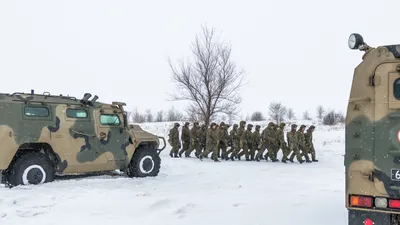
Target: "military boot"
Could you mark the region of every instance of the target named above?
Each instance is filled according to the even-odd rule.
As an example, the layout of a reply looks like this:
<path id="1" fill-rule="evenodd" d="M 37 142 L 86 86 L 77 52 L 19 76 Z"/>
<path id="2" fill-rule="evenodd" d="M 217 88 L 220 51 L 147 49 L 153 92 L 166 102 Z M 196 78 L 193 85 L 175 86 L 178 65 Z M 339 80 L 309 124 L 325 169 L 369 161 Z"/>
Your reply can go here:
<path id="1" fill-rule="evenodd" d="M 317 159 L 313 159 L 312 162 L 318 162 L 318 160 Z"/>

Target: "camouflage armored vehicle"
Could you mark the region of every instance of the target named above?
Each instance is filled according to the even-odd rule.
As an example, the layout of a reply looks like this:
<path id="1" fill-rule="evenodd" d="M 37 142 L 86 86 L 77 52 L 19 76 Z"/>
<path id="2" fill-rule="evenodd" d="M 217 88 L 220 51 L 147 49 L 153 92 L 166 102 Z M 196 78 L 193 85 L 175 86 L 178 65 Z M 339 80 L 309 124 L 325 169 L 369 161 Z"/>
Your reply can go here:
<path id="1" fill-rule="evenodd" d="M 351 34 L 348 41 L 349 47 L 353 49 L 358 49 L 364 52 L 361 63 L 355 68 L 347 110 L 346 123 L 345 165 L 346 177 L 346 207 L 348 211 L 348 224 L 353 225 L 360 224 L 369 225 L 373 224 L 380 225 L 389 225 L 400 224 L 400 92 L 400 45 L 390 45 L 371 47 L 367 45 L 360 34 Z"/>
<path id="2" fill-rule="evenodd" d="M 125 103 L 119 102 L 113 102 L 109 104 L 97 102 L 98 97 L 94 96 L 90 101 L 92 94 L 86 93 L 82 99 L 62 95 L 36 94 L 32 89 L 31 93 L 16 93 L 10 94 L 0 93 L 0 172 L 5 182 L 12 186 L 31 184 L 39 184 L 53 181 L 56 175 L 81 174 L 119 170 L 123 171 L 130 177 L 158 176 L 161 161 L 159 155 L 165 147 L 165 139 L 146 132 L 138 126 L 128 124 L 127 114 L 124 110 Z M 160 148 L 159 138 L 163 140 L 164 147 Z"/>

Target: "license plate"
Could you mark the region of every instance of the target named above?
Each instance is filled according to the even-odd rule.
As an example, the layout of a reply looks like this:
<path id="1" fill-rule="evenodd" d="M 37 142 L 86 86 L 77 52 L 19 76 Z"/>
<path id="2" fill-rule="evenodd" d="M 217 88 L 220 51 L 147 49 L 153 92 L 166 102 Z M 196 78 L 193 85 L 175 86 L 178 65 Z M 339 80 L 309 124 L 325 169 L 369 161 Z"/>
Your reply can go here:
<path id="1" fill-rule="evenodd" d="M 400 169 L 391 169 L 391 179 L 396 181 L 400 181 Z"/>

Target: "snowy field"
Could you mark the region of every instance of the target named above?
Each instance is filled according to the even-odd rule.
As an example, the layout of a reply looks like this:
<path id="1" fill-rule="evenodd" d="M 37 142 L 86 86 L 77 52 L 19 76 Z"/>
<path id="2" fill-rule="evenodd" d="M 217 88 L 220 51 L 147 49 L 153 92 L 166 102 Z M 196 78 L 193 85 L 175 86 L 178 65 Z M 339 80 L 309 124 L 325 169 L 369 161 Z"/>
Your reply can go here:
<path id="1" fill-rule="evenodd" d="M 159 176 L 154 178 L 134 179 L 117 176 L 96 176 L 84 178 L 64 179 L 39 186 L 16 187 L 12 189 L 0 187 L 0 225 L 26 225 L 30 224 L 51 225 L 105 224 L 164 225 L 220 225 L 224 224 L 239 225 L 330 225 L 347 224 L 347 212 L 345 208 L 344 189 L 344 127 L 340 125 L 332 127 L 317 126 L 313 136 L 319 162 L 309 164 L 270 162 L 223 161 L 219 163 L 212 162 L 209 158 L 202 161 L 196 158 L 183 158 L 173 159 L 168 156 L 169 146 L 162 153 L 162 166 Z M 142 128 L 160 135 L 166 136 L 173 123 L 155 123 L 153 124 L 144 124 Z M 304 122 L 308 126 L 312 124 Z"/>

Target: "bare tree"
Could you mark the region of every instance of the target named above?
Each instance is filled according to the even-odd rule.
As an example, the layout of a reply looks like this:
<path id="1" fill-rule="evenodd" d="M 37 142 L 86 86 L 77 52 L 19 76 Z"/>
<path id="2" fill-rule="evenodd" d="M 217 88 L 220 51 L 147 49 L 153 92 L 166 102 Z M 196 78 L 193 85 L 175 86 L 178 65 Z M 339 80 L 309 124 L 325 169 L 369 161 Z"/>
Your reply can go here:
<path id="1" fill-rule="evenodd" d="M 309 113 L 307 110 L 303 112 L 303 119 L 306 120 L 311 120 L 311 118 Z"/>
<path id="2" fill-rule="evenodd" d="M 183 114 L 178 111 L 172 106 L 170 110 L 168 111 L 167 116 L 167 121 L 180 121 L 184 118 Z"/>
<path id="3" fill-rule="evenodd" d="M 161 110 L 157 112 L 157 115 L 155 119 L 155 122 L 163 122 L 164 120 L 164 115 L 162 110 Z"/>
<path id="4" fill-rule="evenodd" d="M 146 112 L 146 122 L 153 122 L 154 118 L 153 120 L 153 115 L 150 109 L 147 109 Z"/>
<path id="5" fill-rule="evenodd" d="M 206 27 L 202 27 L 202 32 L 196 36 L 195 40 L 191 47 L 193 58 L 187 62 L 179 61 L 176 69 L 169 58 L 169 63 L 172 73 L 172 79 L 177 85 L 178 94 L 172 94 L 172 100 L 183 100 L 189 102 L 188 110 L 201 113 L 202 117 L 206 125 L 209 125 L 212 116 L 216 114 L 236 115 L 238 113 L 237 106 L 241 103 L 241 99 L 239 95 L 239 90 L 243 85 L 244 71 L 237 68 L 236 64 L 231 58 L 231 54 L 232 50 L 230 45 L 215 38 L 215 30 Z"/>
<path id="6" fill-rule="evenodd" d="M 251 121 L 261 121 L 265 120 L 265 119 L 262 113 L 258 111 L 256 112 L 254 112 L 251 117 Z"/>
<path id="7" fill-rule="evenodd" d="M 186 111 L 187 116 L 187 120 L 192 121 L 204 121 L 202 113 L 200 113 L 194 109 L 190 107 L 188 107 Z"/>
<path id="8" fill-rule="evenodd" d="M 269 115 L 271 118 L 273 120 L 278 124 L 283 121 L 285 116 L 286 116 L 287 112 L 287 111 L 286 107 L 281 104 L 282 103 L 276 102 L 272 102 L 269 106 Z"/>
<path id="9" fill-rule="evenodd" d="M 131 113 L 132 121 L 135 123 L 142 123 L 146 122 L 146 116 L 138 111 L 137 107 L 134 111 L 134 112 Z"/>
<path id="10" fill-rule="evenodd" d="M 293 109 L 291 108 L 288 109 L 287 118 L 290 120 L 295 119 L 295 114 Z"/>
<path id="11" fill-rule="evenodd" d="M 339 112 L 340 113 L 335 112 L 334 110 L 330 110 L 323 118 L 323 124 L 326 125 L 334 125 L 338 123 L 343 123 L 345 120 L 345 118 L 343 114 Z"/>
<path id="12" fill-rule="evenodd" d="M 345 121 L 345 117 L 343 113 L 342 112 L 338 112 L 337 114 L 336 112 L 336 117 L 338 122 L 340 123 L 344 123 Z"/>
<path id="13" fill-rule="evenodd" d="M 321 120 L 322 119 L 323 119 L 325 111 L 323 107 L 320 105 L 318 106 L 316 112 L 317 110 L 317 118 Z"/>

